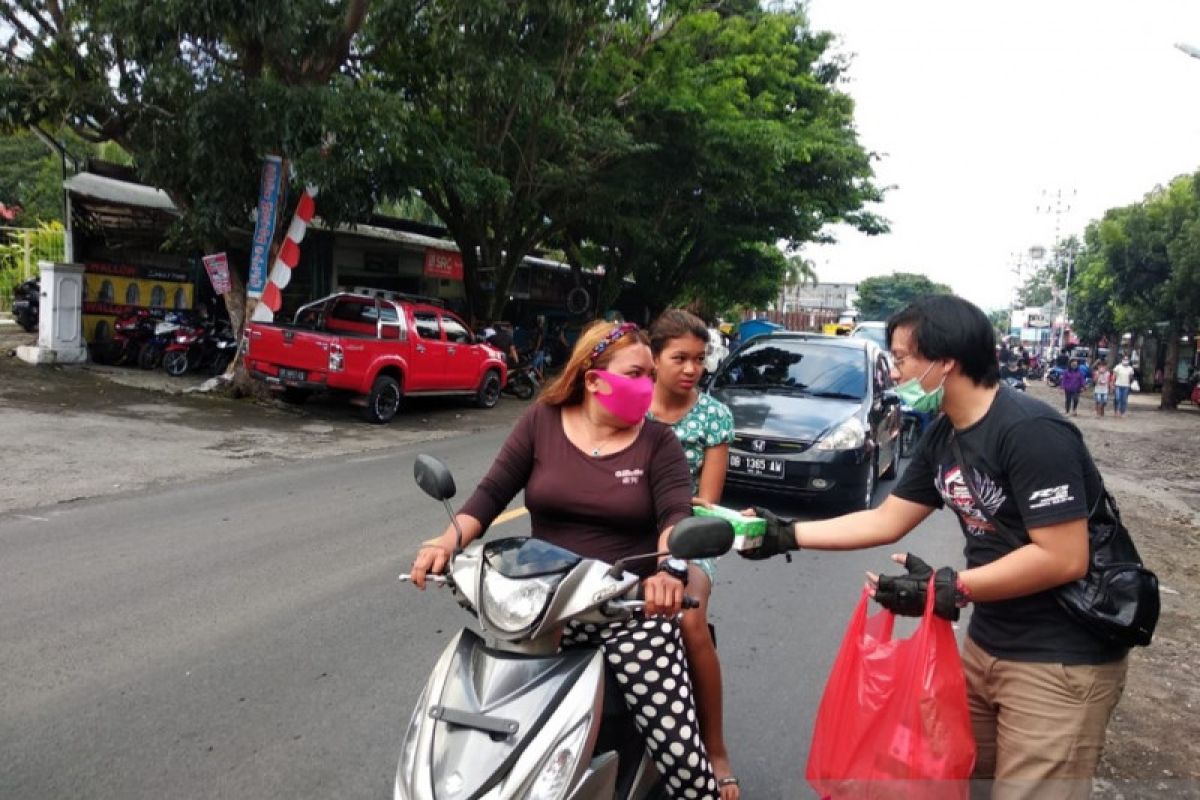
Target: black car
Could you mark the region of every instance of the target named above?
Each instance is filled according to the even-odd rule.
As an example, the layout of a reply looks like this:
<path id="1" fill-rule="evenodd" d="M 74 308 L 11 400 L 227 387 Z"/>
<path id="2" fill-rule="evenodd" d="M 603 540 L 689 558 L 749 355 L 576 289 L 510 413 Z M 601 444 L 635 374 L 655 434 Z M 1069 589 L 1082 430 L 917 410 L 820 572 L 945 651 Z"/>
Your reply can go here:
<path id="1" fill-rule="evenodd" d="M 760 336 L 742 346 L 724 362 L 709 383 L 708 391 L 732 410 L 736 437 L 730 447 L 727 485 L 834 499 L 853 508 L 869 508 L 877 480 L 895 478 L 898 468 L 901 417 L 899 398 L 894 394 L 886 355 L 874 342 L 864 339 L 801 333 L 777 333 Z"/>

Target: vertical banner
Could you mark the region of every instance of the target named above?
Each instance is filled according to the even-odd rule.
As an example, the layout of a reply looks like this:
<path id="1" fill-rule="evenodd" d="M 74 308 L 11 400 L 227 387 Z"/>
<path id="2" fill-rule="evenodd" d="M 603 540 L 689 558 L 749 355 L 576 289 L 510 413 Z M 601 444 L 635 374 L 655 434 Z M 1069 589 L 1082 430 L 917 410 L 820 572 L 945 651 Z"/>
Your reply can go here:
<path id="1" fill-rule="evenodd" d="M 215 291 L 219 295 L 223 296 L 229 292 L 231 287 L 227 254 L 223 252 L 202 257 L 202 261 Z"/>
<path id="2" fill-rule="evenodd" d="M 267 283 L 270 248 L 273 238 L 282 182 L 282 160 L 279 156 L 269 155 L 264 158 L 260 182 L 260 189 L 257 207 L 257 217 L 252 244 L 247 295 L 256 298 L 261 297 Z"/>

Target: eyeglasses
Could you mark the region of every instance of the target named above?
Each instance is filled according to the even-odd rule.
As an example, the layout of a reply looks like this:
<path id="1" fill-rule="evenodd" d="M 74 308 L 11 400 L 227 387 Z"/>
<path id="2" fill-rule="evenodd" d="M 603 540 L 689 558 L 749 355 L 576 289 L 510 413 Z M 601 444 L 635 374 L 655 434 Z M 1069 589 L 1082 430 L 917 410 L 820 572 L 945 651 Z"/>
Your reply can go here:
<path id="1" fill-rule="evenodd" d="M 893 363 L 896 368 L 901 368 L 905 362 L 913 357 L 912 355 L 902 356 L 897 356 L 893 355 L 892 358 Z"/>

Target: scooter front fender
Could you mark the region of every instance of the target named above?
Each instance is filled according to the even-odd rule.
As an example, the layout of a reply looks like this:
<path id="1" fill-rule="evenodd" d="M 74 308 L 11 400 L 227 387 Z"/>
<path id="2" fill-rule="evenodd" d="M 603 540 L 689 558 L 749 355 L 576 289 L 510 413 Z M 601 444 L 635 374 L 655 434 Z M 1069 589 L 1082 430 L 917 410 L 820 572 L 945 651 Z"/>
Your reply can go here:
<path id="1" fill-rule="evenodd" d="M 589 766 L 599 727 L 604 687 L 604 663 L 599 649 L 581 648 L 544 656 L 523 655 L 489 648 L 479 635 L 464 629 L 446 648 L 431 675 L 401 746 L 401 758 L 395 782 L 395 800 L 507 800 L 525 797 L 551 760 L 570 769 L 567 785 L 605 783 L 606 776 L 594 776 Z"/>

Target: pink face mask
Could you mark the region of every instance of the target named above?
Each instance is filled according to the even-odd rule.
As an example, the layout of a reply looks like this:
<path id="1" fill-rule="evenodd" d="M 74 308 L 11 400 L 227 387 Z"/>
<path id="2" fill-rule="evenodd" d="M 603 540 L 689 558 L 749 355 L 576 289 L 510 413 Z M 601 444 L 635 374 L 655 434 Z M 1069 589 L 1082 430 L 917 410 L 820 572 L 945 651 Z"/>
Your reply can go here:
<path id="1" fill-rule="evenodd" d="M 632 378 L 616 374 L 597 368 L 594 373 L 605 380 L 611 388 L 611 393 L 595 392 L 594 397 L 601 406 L 628 425 L 635 425 L 644 418 L 651 405 L 654 387 L 652 379 L 648 376 Z"/>

